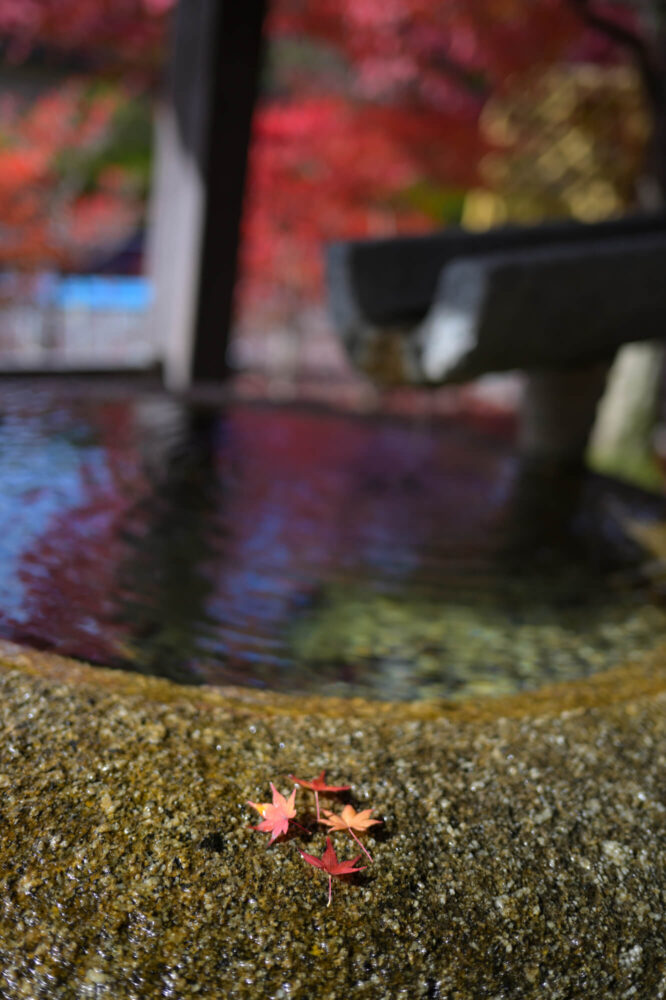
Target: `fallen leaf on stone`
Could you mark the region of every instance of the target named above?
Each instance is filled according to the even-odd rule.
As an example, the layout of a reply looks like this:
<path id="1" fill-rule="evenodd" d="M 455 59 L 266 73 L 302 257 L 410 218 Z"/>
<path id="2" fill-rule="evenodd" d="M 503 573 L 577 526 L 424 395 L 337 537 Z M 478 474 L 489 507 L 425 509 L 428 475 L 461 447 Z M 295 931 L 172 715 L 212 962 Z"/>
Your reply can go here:
<path id="1" fill-rule="evenodd" d="M 336 815 L 331 810 L 323 809 L 326 818 L 320 820 L 321 823 L 328 825 L 331 830 L 347 830 L 353 838 L 359 845 L 370 861 L 374 860 L 353 831 L 365 832 L 372 825 L 381 824 L 381 820 L 371 818 L 372 809 L 366 809 L 357 811 L 349 804 L 344 806 L 341 815 Z"/>
<path id="2" fill-rule="evenodd" d="M 326 836 L 326 848 L 321 858 L 309 854 L 299 849 L 299 852 L 307 863 L 323 870 L 328 874 L 329 882 L 328 905 L 330 905 L 332 896 L 332 878 L 356 873 L 365 869 L 367 865 L 359 868 L 354 867 L 361 856 L 357 856 L 353 859 L 339 862 L 329 836 Z"/>
<path id="3" fill-rule="evenodd" d="M 313 791 L 315 796 L 315 800 L 317 821 L 320 822 L 319 795 L 320 792 L 329 793 L 337 793 L 343 791 L 349 790 L 352 786 L 334 786 L 325 784 L 325 770 L 322 770 L 319 776 L 311 781 L 297 778 L 291 774 L 288 777 L 298 785 Z"/>
<path id="4" fill-rule="evenodd" d="M 290 822 L 296 815 L 295 804 L 296 789 L 293 790 L 288 799 L 278 792 L 271 781 L 270 785 L 273 799 L 271 803 L 256 803 L 248 801 L 249 805 L 260 813 L 263 822 L 252 828 L 263 832 L 271 832 L 270 845 L 279 836 L 286 833 Z"/>

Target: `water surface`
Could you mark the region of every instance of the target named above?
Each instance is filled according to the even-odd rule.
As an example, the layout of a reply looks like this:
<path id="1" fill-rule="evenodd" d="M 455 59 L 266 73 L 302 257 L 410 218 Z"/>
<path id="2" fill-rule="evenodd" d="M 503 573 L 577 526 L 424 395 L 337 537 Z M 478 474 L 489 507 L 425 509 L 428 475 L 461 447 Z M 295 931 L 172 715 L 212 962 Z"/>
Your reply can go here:
<path id="1" fill-rule="evenodd" d="M 620 530 L 622 516 L 663 517 L 661 501 L 599 479 L 520 464 L 507 429 L 464 414 L 434 422 L 339 415 L 294 407 L 231 405 L 221 409 L 188 407 L 156 391 L 74 391 L 73 387 L 5 382 L 0 399 L 0 632 L 6 637 L 66 654 L 193 683 L 234 683 L 281 690 L 403 698 L 500 693 L 588 673 L 619 661 L 666 636 L 658 583 L 639 572 L 639 552 Z"/>

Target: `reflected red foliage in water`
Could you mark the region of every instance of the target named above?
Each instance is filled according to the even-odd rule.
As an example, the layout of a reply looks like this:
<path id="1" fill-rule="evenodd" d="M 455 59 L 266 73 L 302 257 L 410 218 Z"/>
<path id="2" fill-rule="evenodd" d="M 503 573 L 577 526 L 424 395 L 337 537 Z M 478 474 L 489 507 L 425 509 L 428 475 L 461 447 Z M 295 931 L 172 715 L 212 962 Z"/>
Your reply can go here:
<path id="1" fill-rule="evenodd" d="M 24 592 L 16 612 L 0 611 L 3 634 L 102 662 L 116 662 L 187 678 L 291 686 L 284 631 L 295 612 L 329 582 L 370 580 L 387 585 L 435 577 L 440 558 L 486 549 L 494 532 L 511 475 L 510 447 L 495 435 L 484 437 L 465 424 L 429 429 L 404 422 L 382 423 L 308 412 L 244 407 L 194 418 L 180 413 L 177 434 L 170 418 L 155 423 L 140 400 L 79 404 L 64 410 L 56 432 L 45 428 L 40 447 L 57 451 L 18 499 L 26 516 L 49 499 L 52 512 L 42 528 L 18 553 L 16 577 Z M 68 449 L 67 468 L 58 469 L 64 429 Z M 9 455 L 22 444 L 6 434 Z M 11 520 L 13 507 L 6 503 L 4 515 Z M 75 476 L 75 490 L 65 486 Z"/>
<path id="2" fill-rule="evenodd" d="M 116 618 L 117 568 L 127 556 L 127 545 L 123 537 L 122 525 L 131 507 L 150 488 L 137 448 L 137 426 L 133 408 L 124 402 L 112 402 L 97 407 L 87 414 L 86 431 L 93 438 L 80 451 L 79 473 L 81 502 L 73 508 L 65 503 L 52 517 L 45 532 L 21 558 L 19 578 L 25 590 L 24 605 L 27 620 L 16 627 L 19 638 L 24 634 L 32 642 L 54 647 L 63 652 L 100 662 L 116 659 L 126 629 Z M 52 482 L 44 482 L 42 488 L 57 495 L 60 489 L 57 465 L 54 461 Z M 82 417 L 74 408 L 75 426 Z"/>

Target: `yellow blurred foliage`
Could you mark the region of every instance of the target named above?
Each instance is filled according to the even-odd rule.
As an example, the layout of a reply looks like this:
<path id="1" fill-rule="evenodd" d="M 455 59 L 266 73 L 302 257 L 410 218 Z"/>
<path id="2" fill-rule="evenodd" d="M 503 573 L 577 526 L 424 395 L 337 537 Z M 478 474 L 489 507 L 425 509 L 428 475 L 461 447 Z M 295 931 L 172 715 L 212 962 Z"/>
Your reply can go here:
<path id="1" fill-rule="evenodd" d="M 643 166 L 651 125 L 637 74 L 630 66 L 603 66 L 592 64 L 549 67 L 513 81 L 502 94 L 492 98 L 485 107 L 479 124 L 483 134 L 495 149 L 482 160 L 480 171 L 486 186 L 469 191 L 465 200 L 462 221 L 467 228 L 481 230 L 507 221 L 527 223 L 549 218 L 570 217 L 590 222 L 618 215 L 637 204 L 637 185 Z"/>

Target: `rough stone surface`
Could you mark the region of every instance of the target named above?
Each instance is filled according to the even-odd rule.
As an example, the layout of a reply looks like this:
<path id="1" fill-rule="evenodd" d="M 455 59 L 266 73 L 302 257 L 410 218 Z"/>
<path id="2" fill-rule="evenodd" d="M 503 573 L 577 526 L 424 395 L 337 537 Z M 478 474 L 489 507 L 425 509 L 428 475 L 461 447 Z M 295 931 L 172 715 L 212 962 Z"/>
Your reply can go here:
<path id="1" fill-rule="evenodd" d="M 183 689 L 164 681 L 99 670 L 3 644 L 0 648 L 0 821 L 0 996 L 9 1000 L 93 997 L 134 998 L 411 998 L 657 998 L 666 996 L 665 878 L 666 648 L 584 682 L 501 701 L 452 706 L 306 700 L 213 689 Z M 257 818 L 245 801 L 267 799 L 269 779 L 286 792 L 288 771 L 313 776 L 324 767 L 333 782 L 353 782 L 352 802 L 373 807 L 386 823 L 366 839 L 375 863 L 353 881 L 335 883 L 331 908 L 326 908 L 327 879 L 303 863 L 296 845 L 320 854 L 325 835 L 297 833 L 267 849 L 267 837 L 248 828 Z M 342 833 L 335 842 L 342 858 L 359 853 Z M 300 791 L 301 810 L 312 809 L 308 792 Z"/>

